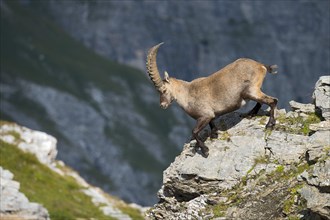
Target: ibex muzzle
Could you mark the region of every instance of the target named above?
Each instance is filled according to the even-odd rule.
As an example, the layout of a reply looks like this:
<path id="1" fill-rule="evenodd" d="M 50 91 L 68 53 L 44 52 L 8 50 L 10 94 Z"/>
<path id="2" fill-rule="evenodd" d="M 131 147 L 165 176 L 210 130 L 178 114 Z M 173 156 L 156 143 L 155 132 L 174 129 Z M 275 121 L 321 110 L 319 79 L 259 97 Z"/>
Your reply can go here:
<path id="1" fill-rule="evenodd" d="M 156 61 L 157 52 L 159 48 L 163 43 L 160 43 L 150 49 L 148 53 L 146 67 L 151 80 L 160 94 L 160 104 L 161 108 L 165 109 L 175 100 L 184 111 L 198 122 L 192 132 L 193 137 L 197 142 L 197 146 L 201 148 L 203 156 L 207 157 L 209 150 L 201 139 L 198 134 L 205 126 L 209 124 L 211 128 L 211 138 L 217 137 L 217 130 L 214 121 L 216 117 L 236 110 L 243 106 L 249 100 L 253 100 L 257 102 L 256 106 L 249 112 L 249 115 L 256 115 L 262 104 L 266 104 L 271 107 L 270 114 L 270 118 L 265 128 L 272 128 L 275 124 L 274 112 L 277 104 L 277 99 L 267 95 L 260 90 L 265 76 L 267 72 L 275 74 L 277 66 L 275 65 L 268 66 L 250 59 L 242 58 L 237 60 L 218 71 L 207 77 L 198 78 L 190 82 L 188 82 L 170 77 L 166 71 L 163 80 L 160 76 Z"/>

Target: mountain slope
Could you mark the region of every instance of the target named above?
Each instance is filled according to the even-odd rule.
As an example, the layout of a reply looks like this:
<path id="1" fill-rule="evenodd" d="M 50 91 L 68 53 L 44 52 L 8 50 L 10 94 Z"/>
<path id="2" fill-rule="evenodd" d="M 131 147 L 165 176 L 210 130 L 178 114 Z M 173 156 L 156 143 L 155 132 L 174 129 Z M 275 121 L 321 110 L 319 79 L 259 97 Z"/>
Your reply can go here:
<path id="1" fill-rule="evenodd" d="M 100 189 L 89 184 L 83 179 L 73 170 L 61 161 L 56 160 L 57 148 L 55 138 L 43 132 L 31 130 L 13 123 L 0 121 L 0 186 L 1 196 L 0 217 L 7 219 L 36 219 L 40 220 L 59 219 L 75 219 L 79 218 L 88 219 L 116 219 L 120 220 L 143 219 L 141 211 L 106 193 Z"/>
<path id="2" fill-rule="evenodd" d="M 16 1 L 1 1 L 1 82 L 0 87 L 1 97 L 1 118 L 14 121 L 34 129 L 42 130 L 55 136 L 59 142 L 59 158 L 77 170 L 90 182 L 127 200 L 143 204 L 151 204 L 155 199 L 155 193 L 161 182 L 161 171 L 166 167 L 167 163 L 178 151 L 174 146 L 178 146 L 187 135 L 186 123 L 190 123 L 176 111 L 175 107 L 172 111 L 161 111 L 158 107 L 157 95 L 146 77 L 138 70 L 112 62 L 101 57 L 74 40 L 46 18 L 37 12 L 25 7 Z"/>

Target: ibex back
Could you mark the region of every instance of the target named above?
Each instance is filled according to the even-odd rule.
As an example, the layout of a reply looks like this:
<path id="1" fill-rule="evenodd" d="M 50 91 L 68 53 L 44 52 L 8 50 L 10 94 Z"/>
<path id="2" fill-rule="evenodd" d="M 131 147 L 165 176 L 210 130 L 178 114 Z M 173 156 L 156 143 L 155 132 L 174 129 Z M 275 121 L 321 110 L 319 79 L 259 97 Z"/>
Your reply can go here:
<path id="1" fill-rule="evenodd" d="M 265 128 L 272 128 L 275 124 L 274 111 L 277 104 L 277 99 L 267 95 L 261 91 L 261 87 L 266 74 L 268 72 L 275 74 L 277 66 L 275 65 L 268 66 L 250 59 L 242 58 L 237 60 L 218 71 L 207 77 L 198 78 L 190 82 L 188 82 L 170 77 L 166 71 L 163 80 L 161 79 L 156 62 L 158 48 L 164 43 L 160 43 L 149 50 L 146 63 L 147 71 L 155 87 L 160 92 L 160 106 L 165 109 L 175 100 L 189 116 L 197 120 L 197 123 L 192 132 L 193 137 L 197 142 L 197 146 L 201 148 L 203 155 L 207 158 L 209 149 L 198 135 L 200 131 L 209 124 L 211 128 L 211 137 L 216 139 L 217 135 L 216 128 L 214 121 L 216 117 L 236 110 L 243 106 L 249 100 L 253 100 L 257 102 L 256 106 L 247 114 L 254 116 L 258 112 L 262 104 L 266 104 L 271 107 L 270 114 L 270 118 Z"/>

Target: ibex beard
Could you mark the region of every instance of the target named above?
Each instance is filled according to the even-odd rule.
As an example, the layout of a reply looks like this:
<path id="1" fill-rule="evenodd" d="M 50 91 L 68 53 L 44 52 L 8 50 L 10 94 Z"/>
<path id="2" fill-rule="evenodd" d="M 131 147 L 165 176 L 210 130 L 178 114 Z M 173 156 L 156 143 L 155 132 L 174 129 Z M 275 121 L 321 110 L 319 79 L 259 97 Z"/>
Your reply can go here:
<path id="1" fill-rule="evenodd" d="M 277 74 L 277 65 L 266 65 L 250 59 L 245 58 L 241 58 L 226 66 L 220 70 L 206 77 L 198 78 L 189 82 L 170 77 L 166 71 L 163 79 L 161 78 L 158 69 L 156 60 L 158 48 L 164 43 L 160 43 L 149 50 L 147 58 L 146 67 L 150 78 L 160 95 L 160 107 L 166 109 L 174 100 L 189 115 L 197 121 L 196 125 L 192 132 L 192 137 L 197 141 L 196 146 L 200 148 L 204 157 L 208 157 L 209 153 L 209 149 L 204 143 L 198 133 L 209 124 L 211 131 L 211 138 L 217 138 L 217 131 L 214 120 L 219 116 L 236 110 L 242 107 L 247 101 L 252 100 L 258 102 L 248 114 L 251 116 L 256 115 L 263 104 L 270 106 L 270 116 L 266 128 L 272 129 L 276 122 L 274 113 L 278 100 L 261 92 L 261 87 L 264 79 L 267 72 Z"/>

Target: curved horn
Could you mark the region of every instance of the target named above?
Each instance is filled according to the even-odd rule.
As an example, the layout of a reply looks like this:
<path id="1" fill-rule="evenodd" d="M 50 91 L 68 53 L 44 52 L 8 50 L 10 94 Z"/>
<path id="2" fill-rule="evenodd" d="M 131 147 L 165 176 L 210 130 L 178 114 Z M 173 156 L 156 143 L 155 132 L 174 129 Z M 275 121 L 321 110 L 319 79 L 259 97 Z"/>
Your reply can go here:
<path id="1" fill-rule="evenodd" d="M 146 68 L 148 73 L 151 80 L 154 84 L 155 88 L 159 91 L 161 90 L 159 89 L 163 86 L 163 82 L 160 76 L 158 69 L 156 60 L 158 48 L 163 44 L 163 42 L 151 48 L 148 52 L 147 60 L 146 64 Z"/>

